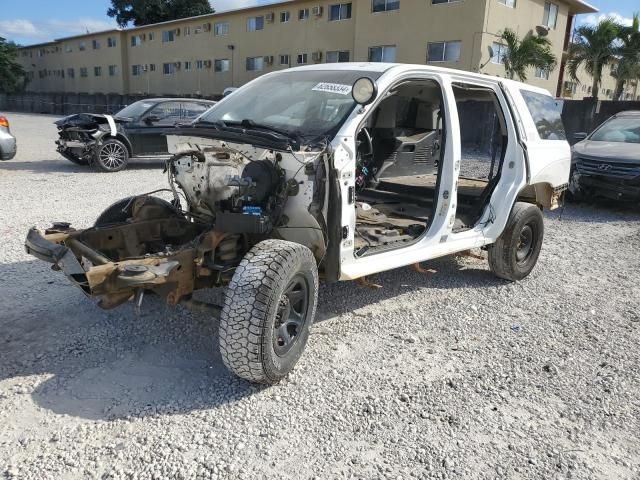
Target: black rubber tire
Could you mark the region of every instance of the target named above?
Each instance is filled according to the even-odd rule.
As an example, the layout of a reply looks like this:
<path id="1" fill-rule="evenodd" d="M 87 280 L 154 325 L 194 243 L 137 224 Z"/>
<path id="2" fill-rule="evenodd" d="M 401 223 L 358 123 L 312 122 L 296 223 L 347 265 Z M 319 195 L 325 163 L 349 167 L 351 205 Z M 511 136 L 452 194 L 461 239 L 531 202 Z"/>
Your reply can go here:
<path id="1" fill-rule="evenodd" d="M 500 278 L 512 281 L 519 281 L 528 276 L 536 265 L 542 246 L 544 234 L 544 222 L 541 210 L 535 205 L 519 202 L 514 205 L 504 231 L 495 243 L 488 247 L 488 258 L 491 271 Z M 530 231 L 532 236 L 530 249 L 527 250 L 526 257 L 520 260 L 518 258 L 519 247 L 522 240 L 521 235 Z"/>
<path id="2" fill-rule="evenodd" d="M 94 227 L 103 227 L 115 224 L 123 223 L 133 216 L 133 212 L 136 196 L 130 196 L 117 201 L 111 205 L 101 213 L 94 223 Z M 163 207 L 167 214 L 158 215 L 158 218 L 163 218 L 166 216 L 175 216 L 180 217 L 181 213 L 169 202 L 158 197 L 148 196 L 146 202 Z"/>
<path id="3" fill-rule="evenodd" d="M 232 373 L 250 382 L 264 384 L 275 384 L 290 373 L 303 353 L 316 312 L 318 289 L 318 276 L 315 258 L 308 248 L 299 244 L 280 240 L 266 240 L 253 247 L 247 254 L 236 269 L 233 278 L 226 291 L 224 305 L 221 315 L 219 331 L 219 345 L 223 362 Z M 305 293 L 307 301 L 305 311 L 306 317 L 288 351 L 282 355 L 276 353 L 278 313 L 287 285 L 302 278 L 308 287 Z"/>
<path id="4" fill-rule="evenodd" d="M 129 153 L 125 144 L 118 140 L 112 138 L 105 141 L 99 146 L 96 149 L 93 162 L 97 169 L 101 171 L 111 173 L 123 170 L 127 167 L 129 160 Z M 117 149 L 120 153 L 121 156 L 118 164 L 110 165 L 104 157 L 110 149 Z"/>

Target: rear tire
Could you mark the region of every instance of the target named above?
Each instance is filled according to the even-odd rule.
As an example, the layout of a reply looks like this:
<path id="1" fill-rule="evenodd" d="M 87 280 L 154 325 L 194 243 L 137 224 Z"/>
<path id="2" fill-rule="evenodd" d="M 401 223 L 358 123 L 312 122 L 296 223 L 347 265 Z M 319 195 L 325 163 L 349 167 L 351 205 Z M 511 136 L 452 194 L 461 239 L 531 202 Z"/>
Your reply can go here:
<path id="1" fill-rule="evenodd" d="M 239 264 L 225 294 L 225 300 L 220 320 L 219 340 L 222 359 L 229 370 L 236 375 L 251 382 L 265 384 L 275 384 L 291 372 L 303 352 L 307 342 L 311 325 L 315 316 L 318 291 L 318 276 L 315 258 L 308 248 L 295 243 L 279 240 L 266 240 L 253 247 Z"/>
<path id="2" fill-rule="evenodd" d="M 512 281 L 519 281 L 528 276 L 536 265 L 542 247 L 544 232 L 544 223 L 542 213 L 538 207 L 529 203 L 518 202 L 514 206 L 504 231 L 495 243 L 488 247 L 488 258 L 491 271 L 498 277 Z"/>
<path id="3" fill-rule="evenodd" d="M 129 160 L 129 153 L 127 147 L 121 141 L 114 139 L 108 139 L 99 146 L 96 150 L 94 159 L 94 163 L 99 170 L 110 173 L 120 171 L 126 168 Z"/>

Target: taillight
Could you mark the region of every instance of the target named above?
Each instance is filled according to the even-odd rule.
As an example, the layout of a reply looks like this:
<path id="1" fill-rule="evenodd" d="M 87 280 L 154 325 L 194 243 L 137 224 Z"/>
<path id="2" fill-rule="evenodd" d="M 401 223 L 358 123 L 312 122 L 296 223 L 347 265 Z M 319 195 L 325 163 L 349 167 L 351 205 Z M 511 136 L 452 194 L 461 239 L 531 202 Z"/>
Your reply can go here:
<path id="1" fill-rule="evenodd" d="M 3 116 L 0 116 L 0 127 L 4 127 L 8 128 L 9 127 L 9 123 L 7 118 Z"/>

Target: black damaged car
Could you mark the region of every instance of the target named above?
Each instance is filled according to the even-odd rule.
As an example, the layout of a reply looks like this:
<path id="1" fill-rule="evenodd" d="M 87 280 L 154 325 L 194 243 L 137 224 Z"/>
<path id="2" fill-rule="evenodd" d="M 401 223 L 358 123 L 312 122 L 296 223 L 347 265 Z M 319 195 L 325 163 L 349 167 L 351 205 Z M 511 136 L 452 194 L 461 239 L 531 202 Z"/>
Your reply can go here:
<path id="1" fill-rule="evenodd" d="M 180 124 L 189 123 L 213 106 L 216 102 L 197 99 L 158 98 L 138 101 L 126 107 L 114 115 L 92 114 L 87 113 L 71 115 L 56 122 L 60 136 L 56 142 L 58 152 L 64 157 L 74 163 L 81 165 L 92 165 L 103 172 L 116 172 L 126 168 L 130 159 L 163 159 L 169 157 L 166 133 Z"/>

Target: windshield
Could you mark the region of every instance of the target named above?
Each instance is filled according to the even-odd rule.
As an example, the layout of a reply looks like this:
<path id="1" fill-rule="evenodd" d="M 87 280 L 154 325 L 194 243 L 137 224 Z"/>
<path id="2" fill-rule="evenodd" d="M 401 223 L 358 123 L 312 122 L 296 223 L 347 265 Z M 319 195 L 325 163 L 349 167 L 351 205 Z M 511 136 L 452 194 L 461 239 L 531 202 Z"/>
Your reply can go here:
<path id="1" fill-rule="evenodd" d="M 237 122 L 246 125 L 264 126 L 308 139 L 322 136 L 333 137 L 356 105 L 351 94 L 351 87 L 358 78 L 367 76 L 375 80 L 381 75 L 377 72 L 347 71 L 328 71 L 309 70 L 303 71 L 281 72 L 261 78 L 231 95 L 218 105 L 199 118 L 198 122 L 232 125 Z"/>
<path id="2" fill-rule="evenodd" d="M 150 108 L 156 104 L 154 102 L 146 101 L 138 101 L 126 107 L 114 115 L 115 117 L 124 118 L 137 118 Z"/>
<path id="3" fill-rule="evenodd" d="M 640 144 L 640 117 L 632 118 L 615 118 L 610 120 L 601 126 L 589 139 L 593 141 Z"/>

